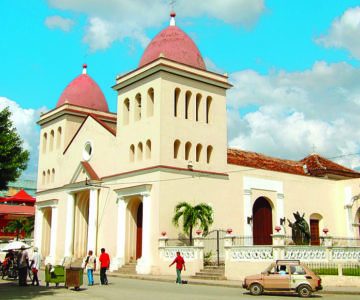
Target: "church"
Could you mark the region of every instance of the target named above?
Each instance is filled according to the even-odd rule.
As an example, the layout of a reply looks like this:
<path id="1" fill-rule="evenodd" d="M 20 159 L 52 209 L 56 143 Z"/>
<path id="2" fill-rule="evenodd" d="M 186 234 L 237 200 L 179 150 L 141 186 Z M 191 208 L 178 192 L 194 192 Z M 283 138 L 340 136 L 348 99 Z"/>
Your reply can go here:
<path id="1" fill-rule="evenodd" d="M 111 270 L 117 270 L 130 261 L 136 261 L 136 272 L 140 274 L 153 274 L 159 271 L 159 255 L 158 240 L 162 232 L 175 239 L 183 232 L 172 224 L 175 205 L 184 201 L 194 205 L 206 202 L 214 211 L 212 229 L 231 229 L 236 236 L 248 237 L 248 245 L 269 244 L 276 225 L 283 233 L 290 234 L 285 218 L 291 219 L 296 211 L 303 213 L 310 226 L 313 246 L 325 229 L 333 236 L 359 239 L 360 208 L 360 173 L 332 162 L 314 153 L 298 161 L 285 160 L 243 150 L 229 149 L 227 143 L 226 93 L 231 87 L 227 75 L 218 74 L 207 70 L 200 52 L 192 39 L 175 24 L 175 13 L 171 13 L 170 25 L 161 31 L 146 48 L 136 69 L 116 78 L 113 89 L 117 94 L 117 113 L 109 112 L 107 101 L 85 65 L 81 74 L 66 86 L 53 109 L 39 117 L 40 137 L 36 213 L 35 243 L 48 263 L 56 264 L 66 259 L 76 260 L 85 256 L 88 250 L 93 250 L 97 256 L 103 246 L 111 257 Z"/>

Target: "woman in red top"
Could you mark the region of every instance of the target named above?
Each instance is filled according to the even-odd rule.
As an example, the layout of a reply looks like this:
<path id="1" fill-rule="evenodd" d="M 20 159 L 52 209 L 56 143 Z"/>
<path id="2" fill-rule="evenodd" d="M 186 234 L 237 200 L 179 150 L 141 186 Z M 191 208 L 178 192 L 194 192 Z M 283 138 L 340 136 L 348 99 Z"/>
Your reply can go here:
<path id="1" fill-rule="evenodd" d="M 110 264 L 110 260 L 109 255 L 105 252 L 105 248 L 102 248 L 101 250 L 101 254 L 99 258 L 100 264 L 100 280 L 102 285 L 107 285 L 108 283 L 107 277 L 106 274 L 106 270 L 109 268 Z"/>
<path id="2" fill-rule="evenodd" d="M 183 258 L 183 257 L 180 256 L 180 252 L 178 250 L 177 255 L 177 256 L 174 260 L 169 266 L 170 268 L 175 262 L 176 264 L 176 270 L 177 276 L 176 283 L 182 284 L 181 275 L 182 268 L 184 268 L 184 271 L 186 271 L 185 262 Z"/>

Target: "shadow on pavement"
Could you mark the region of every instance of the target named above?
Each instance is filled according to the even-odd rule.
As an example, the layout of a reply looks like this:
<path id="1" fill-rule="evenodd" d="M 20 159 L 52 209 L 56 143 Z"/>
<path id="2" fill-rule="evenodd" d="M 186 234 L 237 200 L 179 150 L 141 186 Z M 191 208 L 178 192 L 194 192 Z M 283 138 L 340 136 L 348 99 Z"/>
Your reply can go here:
<path id="1" fill-rule="evenodd" d="M 64 288 L 62 287 L 46 287 L 45 285 L 35 286 L 29 285 L 25 287 L 23 286 L 19 286 L 17 280 L 0 280 L 0 299 L 28 299 L 37 298 L 43 296 L 50 296 L 55 294 L 54 289 Z"/>

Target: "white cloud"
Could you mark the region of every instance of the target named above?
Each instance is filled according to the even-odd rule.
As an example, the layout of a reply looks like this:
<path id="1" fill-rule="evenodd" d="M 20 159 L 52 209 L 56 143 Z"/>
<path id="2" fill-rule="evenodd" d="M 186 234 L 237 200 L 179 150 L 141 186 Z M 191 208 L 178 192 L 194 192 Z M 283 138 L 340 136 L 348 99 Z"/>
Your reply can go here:
<path id="1" fill-rule="evenodd" d="M 355 58 L 360 59 L 360 7 L 356 7 L 354 8 L 350 8 L 344 12 L 344 13 L 340 18 L 336 18 L 332 23 L 330 28 L 327 34 L 321 36 L 314 40 L 318 43 L 328 48 L 334 47 L 335 48 L 344 48 L 350 51 L 350 52 Z"/>
<path id="2" fill-rule="evenodd" d="M 37 127 L 36 123 L 40 118 L 40 112 L 46 112 L 48 109 L 44 107 L 37 109 L 26 109 L 19 106 L 16 102 L 5 97 L 0 97 L 0 110 L 2 110 L 8 106 L 11 113 L 11 120 L 18 133 L 23 141 L 23 147 L 30 152 L 30 159 L 27 170 L 24 171 L 21 177 L 28 179 L 36 180 L 37 175 L 38 159 L 39 131 Z"/>
<path id="3" fill-rule="evenodd" d="M 53 29 L 57 28 L 67 32 L 70 31 L 71 27 L 76 23 L 74 21 L 68 18 L 64 18 L 60 16 L 50 16 L 46 18 L 44 23 L 48 28 Z"/>
<path id="4" fill-rule="evenodd" d="M 109 0 L 105 1 L 99 0 L 48 0 L 49 5 L 58 9 L 84 13 L 88 16 L 88 23 L 83 41 L 89 45 L 91 51 L 103 50 L 107 48 L 115 41 L 121 41 L 125 38 L 130 38 L 141 44 L 144 48 L 149 42 L 145 30 L 150 27 L 159 27 L 164 21 L 169 20 L 169 13 L 171 9 L 169 1 L 159 0 L 148 1 L 146 0 Z M 219 0 L 197 1 L 184 0 L 176 3 L 175 9 L 177 14 L 183 17 L 197 17 L 205 14 L 212 18 L 220 20 L 233 25 L 249 27 L 253 25 L 264 11 L 265 7 L 265 0 Z"/>
<path id="5" fill-rule="evenodd" d="M 360 111 L 360 71 L 346 63 L 328 64 L 324 62 L 316 62 L 311 70 L 307 70 L 303 72 L 289 72 L 281 71 L 265 76 L 251 70 L 247 70 L 230 74 L 231 82 L 234 86 L 228 94 L 228 134 L 230 146 L 284 158 L 299 160 L 312 152 L 312 147 L 316 147 L 315 151 L 321 155 L 328 157 L 360 152 L 360 131 L 357 130 Z M 353 168 L 360 166 L 359 156 L 350 156 L 335 161 Z"/>

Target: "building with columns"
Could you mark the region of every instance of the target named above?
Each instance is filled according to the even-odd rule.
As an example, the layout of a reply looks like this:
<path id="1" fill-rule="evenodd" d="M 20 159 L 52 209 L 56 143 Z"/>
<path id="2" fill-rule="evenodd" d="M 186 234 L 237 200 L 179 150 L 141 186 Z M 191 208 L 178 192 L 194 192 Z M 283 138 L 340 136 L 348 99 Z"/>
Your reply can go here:
<path id="1" fill-rule="evenodd" d="M 113 89 L 117 94 L 117 113 L 109 112 L 107 102 L 100 88 L 87 73 L 87 66 L 83 65 L 83 73 L 77 77 L 65 88 L 53 110 L 41 115 L 38 123 L 41 127 L 37 190 L 35 241 L 47 263 L 60 263 L 63 259 L 74 260 L 84 257 L 89 249 L 98 255 L 103 246 L 110 255 L 113 271 L 130 261 L 136 261 L 136 271 L 141 274 L 160 274 L 158 239 L 163 231 L 175 239 L 182 231 L 172 225 L 175 204 L 185 201 L 191 204 L 205 203 L 211 205 L 214 211 L 214 222 L 212 229 L 232 229 L 234 234 L 248 237 L 248 245 L 269 244 L 275 226 L 280 226 L 283 233 L 290 234 L 283 218 L 292 219 L 292 213 L 298 211 L 304 214 L 311 226 L 314 246 L 325 226 L 333 236 L 359 238 L 360 174 L 323 158 L 316 154 L 312 154 L 300 161 L 285 160 L 227 147 L 226 93 L 231 87 L 227 76 L 208 71 L 199 50 L 190 37 L 175 25 L 175 14 L 171 14 L 170 25 L 161 31 L 148 45 L 136 69 L 117 78 Z"/>

